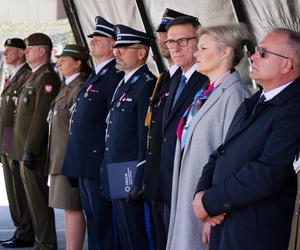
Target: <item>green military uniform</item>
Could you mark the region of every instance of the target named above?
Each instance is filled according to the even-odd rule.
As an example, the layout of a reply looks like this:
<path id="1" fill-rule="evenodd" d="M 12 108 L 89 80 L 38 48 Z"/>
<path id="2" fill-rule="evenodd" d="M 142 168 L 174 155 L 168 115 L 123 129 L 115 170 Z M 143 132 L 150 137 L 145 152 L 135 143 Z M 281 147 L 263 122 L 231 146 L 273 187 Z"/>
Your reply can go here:
<path id="1" fill-rule="evenodd" d="M 35 236 L 35 244 L 34 249 L 57 249 L 55 225 L 53 209 L 48 207 L 48 197 L 47 176 L 45 173 L 48 133 L 48 125 L 46 120 L 51 103 L 60 89 L 60 79 L 49 63 L 41 66 L 32 74 L 21 88 L 17 108 L 10 154 L 11 159 L 20 161 L 21 175 L 25 190 L 33 225 Z M 25 152 L 33 154 L 33 161 L 30 168 L 24 166 L 22 159 Z"/>
<path id="2" fill-rule="evenodd" d="M 12 163 L 11 159 L 8 156 L 8 152 L 12 136 L 12 132 L 14 123 L 14 114 L 16 107 L 19 90 L 31 73 L 29 66 L 25 63 L 9 81 L 7 85 L 4 88 L 1 94 L 0 105 L 0 138 L 1 158 L 8 201 L 12 220 L 16 228 L 14 235 L 15 238 L 26 241 L 33 242 L 34 238 L 33 230 L 24 188 L 22 182 L 20 174 L 20 169 Z"/>

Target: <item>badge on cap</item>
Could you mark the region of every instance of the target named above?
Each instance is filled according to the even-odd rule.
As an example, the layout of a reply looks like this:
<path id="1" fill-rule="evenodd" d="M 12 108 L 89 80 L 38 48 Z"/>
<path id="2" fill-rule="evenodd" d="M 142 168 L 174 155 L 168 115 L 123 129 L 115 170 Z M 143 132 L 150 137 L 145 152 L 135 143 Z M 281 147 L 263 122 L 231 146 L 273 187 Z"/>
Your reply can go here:
<path id="1" fill-rule="evenodd" d="M 51 93 L 53 88 L 53 86 L 51 85 L 45 85 L 45 92 L 47 93 Z"/>

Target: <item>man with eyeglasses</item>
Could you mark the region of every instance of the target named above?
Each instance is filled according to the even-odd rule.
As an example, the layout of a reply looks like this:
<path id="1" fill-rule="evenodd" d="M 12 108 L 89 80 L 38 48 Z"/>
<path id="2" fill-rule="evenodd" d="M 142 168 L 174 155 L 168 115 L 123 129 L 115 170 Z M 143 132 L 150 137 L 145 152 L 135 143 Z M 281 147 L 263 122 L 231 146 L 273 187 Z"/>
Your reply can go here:
<path id="1" fill-rule="evenodd" d="M 256 51 L 251 57 L 252 63 L 252 69 L 250 75 L 263 89 L 242 104 L 236 113 L 227 134 L 224 142 L 210 157 L 208 162 L 204 168 L 196 190 L 193 206 L 196 217 L 202 221 L 207 221 L 213 225 L 210 237 L 210 250 L 220 249 L 225 250 L 263 250 L 267 249 L 278 250 L 287 249 L 294 206 L 294 200 L 296 192 L 296 177 L 293 167 L 293 159 L 299 148 L 300 142 L 300 46 L 300 37 L 299 33 L 286 29 L 278 28 L 269 32 L 262 41 Z"/>
<path id="2" fill-rule="evenodd" d="M 183 16 L 176 18 L 167 25 L 167 39 L 164 43 L 170 51 L 173 62 L 180 67 L 182 74 L 179 74 L 178 77 L 174 78 L 170 84 L 169 95 L 164 108 L 162 127 L 162 141 L 161 162 L 159 178 L 160 184 L 160 190 L 164 207 L 164 220 L 165 226 L 168 230 L 171 202 L 171 197 L 173 170 L 173 166 L 176 143 L 176 131 L 180 120 L 187 107 L 192 103 L 194 96 L 197 92 L 209 79 L 196 71 L 196 59 L 193 54 L 197 51 L 197 44 L 196 31 L 200 24 L 196 17 L 188 16 Z"/>
<path id="3" fill-rule="evenodd" d="M 164 108 L 169 95 L 169 89 L 172 81 L 179 73 L 181 76 L 181 70 L 173 61 L 169 50 L 164 43 L 167 39 L 167 32 L 166 27 L 174 18 L 186 15 L 171 9 L 167 8 L 163 14 L 161 22 L 156 30 L 158 36 L 157 43 L 159 47 L 162 58 L 163 56 L 168 62 L 169 66 L 167 70 L 161 73 L 156 82 L 154 90 L 151 97 L 150 103 L 145 121 L 145 125 L 148 127 L 147 146 L 147 151 L 144 178 L 144 196 L 145 200 L 150 201 L 151 207 L 153 231 L 154 231 L 153 235 L 156 249 L 161 250 L 166 248 L 166 236 L 168 228 L 165 228 L 163 221 L 163 207 L 161 203 L 160 184 L 158 176 L 160 172 L 161 148 L 162 142 L 162 121 Z"/>
<path id="4" fill-rule="evenodd" d="M 147 131 L 144 122 L 151 95 L 157 78 L 150 72 L 146 63 L 148 56 L 150 43 L 154 38 L 152 36 L 124 25 L 116 25 L 115 30 L 117 40 L 113 50 L 116 60 L 116 68 L 125 72 L 125 76 L 120 82 L 113 96 L 107 121 L 106 145 L 104 161 L 103 160 L 102 169 L 111 172 L 114 165 L 118 169 L 127 164 L 136 171 L 134 178 L 134 196 L 130 195 L 128 197 L 111 195 L 116 223 L 122 249 L 140 250 L 141 249 L 150 249 L 153 244 L 151 228 L 149 228 L 149 214 L 147 217 L 145 212 L 149 211 L 148 205 L 141 200 L 139 196 L 143 183 L 143 177 L 146 155 Z M 121 187 L 123 178 L 120 182 L 114 182 L 108 184 L 116 188 Z"/>

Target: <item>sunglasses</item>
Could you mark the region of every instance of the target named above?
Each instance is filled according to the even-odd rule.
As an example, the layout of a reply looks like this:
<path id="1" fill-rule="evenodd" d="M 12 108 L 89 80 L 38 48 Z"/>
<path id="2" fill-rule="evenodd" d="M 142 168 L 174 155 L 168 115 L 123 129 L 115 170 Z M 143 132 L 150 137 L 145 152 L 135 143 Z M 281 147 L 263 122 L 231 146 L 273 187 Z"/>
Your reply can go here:
<path id="1" fill-rule="evenodd" d="M 279 57 L 280 57 L 287 59 L 291 59 L 292 61 L 292 58 L 286 56 L 273 52 L 269 51 L 264 48 L 256 46 L 255 49 L 256 52 L 258 52 L 261 58 L 265 58 L 266 53 L 278 56 Z"/>
<path id="2" fill-rule="evenodd" d="M 255 48 L 256 53 L 257 52 L 258 52 L 261 58 L 265 58 L 266 54 L 266 53 L 270 54 L 286 59 L 290 59 L 292 61 L 292 65 L 291 69 L 293 69 L 293 59 L 289 57 L 273 52 L 269 51 L 264 48 L 257 46 Z"/>

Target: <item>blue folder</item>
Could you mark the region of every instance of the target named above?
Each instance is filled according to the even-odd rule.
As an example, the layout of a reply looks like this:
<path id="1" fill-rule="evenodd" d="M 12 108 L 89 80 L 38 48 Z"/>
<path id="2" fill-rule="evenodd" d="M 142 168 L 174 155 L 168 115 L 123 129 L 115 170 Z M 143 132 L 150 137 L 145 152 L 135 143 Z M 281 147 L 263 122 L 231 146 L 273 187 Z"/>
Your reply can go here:
<path id="1" fill-rule="evenodd" d="M 104 189 L 102 190 L 104 195 L 105 196 L 111 199 L 118 199 L 127 198 L 128 194 L 134 183 L 134 179 L 136 171 L 137 161 L 130 161 L 126 162 L 123 162 L 106 164 L 106 168 L 103 172 L 102 181 Z"/>

